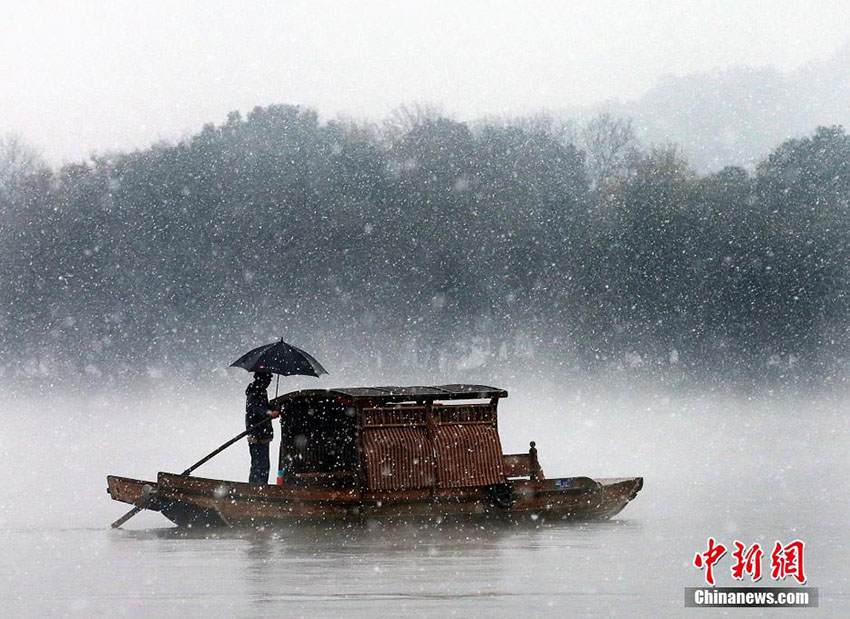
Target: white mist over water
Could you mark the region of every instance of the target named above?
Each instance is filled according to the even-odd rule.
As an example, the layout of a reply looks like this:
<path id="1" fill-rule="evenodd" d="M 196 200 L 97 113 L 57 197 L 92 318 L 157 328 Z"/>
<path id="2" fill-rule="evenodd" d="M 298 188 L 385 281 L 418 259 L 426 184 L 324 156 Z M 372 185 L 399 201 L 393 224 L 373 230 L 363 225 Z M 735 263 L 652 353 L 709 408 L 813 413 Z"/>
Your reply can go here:
<path id="1" fill-rule="evenodd" d="M 620 614 L 638 616 L 682 614 L 684 586 L 700 586 L 703 576 L 690 563 L 711 535 L 731 548 L 733 539 L 771 549 L 774 541 L 805 540 L 807 584 L 821 589 L 819 616 L 843 616 L 850 610 L 847 525 L 850 407 L 844 394 L 782 396 L 762 390 L 747 397 L 720 393 L 635 390 L 612 384 L 557 385 L 533 380 L 504 385 L 511 393 L 500 405 L 500 431 L 505 452 L 522 452 L 535 439 L 547 476 L 645 476 L 645 488 L 615 521 L 585 524 L 533 523 L 512 527 L 374 525 L 342 529 L 308 528 L 180 534 L 158 513 L 142 513 L 122 531 L 109 530 L 109 523 L 128 509 L 106 495 L 105 475 L 116 474 L 153 479 L 159 470 L 179 472 L 242 429 L 242 388 L 212 394 L 180 387 L 166 394 L 31 398 L 6 394 L 0 405 L 0 478 L 3 487 L 0 514 L 0 611 L 9 616 L 50 614 L 156 616 L 236 615 L 386 616 L 410 613 L 419 616 Z M 248 450 L 239 443 L 197 470 L 203 476 L 243 480 L 248 474 Z M 720 585 L 733 586 L 729 554 L 716 568 Z M 767 557 L 760 586 L 771 586 Z"/>

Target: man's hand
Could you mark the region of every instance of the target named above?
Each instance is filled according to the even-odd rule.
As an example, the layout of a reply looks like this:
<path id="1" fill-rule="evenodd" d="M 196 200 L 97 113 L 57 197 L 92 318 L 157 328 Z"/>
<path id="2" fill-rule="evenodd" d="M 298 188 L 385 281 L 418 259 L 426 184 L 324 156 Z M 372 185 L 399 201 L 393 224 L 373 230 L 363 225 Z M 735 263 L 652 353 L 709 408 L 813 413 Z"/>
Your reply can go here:
<path id="1" fill-rule="evenodd" d="M 270 410 L 268 414 L 269 414 L 270 418 L 273 419 L 277 418 L 279 416 L 280 412 L 279 410 Z"/>

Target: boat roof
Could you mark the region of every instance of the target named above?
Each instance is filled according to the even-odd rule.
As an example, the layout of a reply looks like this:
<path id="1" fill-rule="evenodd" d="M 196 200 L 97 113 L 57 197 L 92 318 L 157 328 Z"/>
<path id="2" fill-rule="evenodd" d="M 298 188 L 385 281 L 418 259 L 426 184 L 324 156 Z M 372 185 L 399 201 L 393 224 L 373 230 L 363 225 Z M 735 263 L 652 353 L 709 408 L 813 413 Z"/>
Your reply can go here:
<path id="1" fill-rule="evenodd" d="M 508 395 L 508 391 L 489 386 L 468 384 L 450 384 L 435 386 L 408 386 L 354 387 L 329 389 L 325 390 L 317 389 L 302 390 L 284 394 L 274 399 L 275 403 L 282 403 L 300 400 L 314 400 L 332 398 L 342 398 L 348 400 L 353 404 L 360 403 L 381 403 L 419 401 L 502 398 Z"/>

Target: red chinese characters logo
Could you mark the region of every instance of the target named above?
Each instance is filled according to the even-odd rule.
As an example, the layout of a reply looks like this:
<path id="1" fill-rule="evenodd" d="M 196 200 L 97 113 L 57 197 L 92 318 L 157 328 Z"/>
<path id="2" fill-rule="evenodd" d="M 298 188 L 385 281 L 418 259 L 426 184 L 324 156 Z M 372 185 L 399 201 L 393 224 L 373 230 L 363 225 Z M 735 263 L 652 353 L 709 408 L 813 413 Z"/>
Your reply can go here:
<path id="1" fill-rule="evenodd" d="M 693 563 L 695 567 L 705 570 L 705 580 L 712 587 L 715 583 L 713 572 L 713 567 L 727 551 L 726 547 L 721 544 L 717 544 L 713 537 L 708 537 L 708 549 L 703 553 L 697 553 L 694 558 Z"/>
<path id="2" fill-rule="evenodd" d="M 807 579 L 804 570 L 804 553 L 805 543 L 799 539 L 784 545 L 777 540 L 770 556 L 770 577 L 774 580 L 781 580 L 791 576 L 800 584 L 805 584 Z M 749 546 L 735 539 L 734 550 L 731 555 L 734 561 L 731 567 L 731 577 L 736 580 L 743 580 L 748 575 L 753 583 L 759 581 L 762 576 L 762 561 L 764 553 L 759 542 Z M 728 548 L 710 536 L 707 541 L 707 550 L 695 554 L 693 562 L 695 567 L 704 571 L 705 582 L 712 587 L 716 584 L 714 568 L 726 554 Z"/>
<path id="3" fill-rule="evenodd" d="M 799 584 L 803 584 L 807 581 L 804 571 L 804 548 L 805 544 L 800 540 L 795 540 L 784 546 L 778 540 L 775 544 L 773 552 L 771 554 L 771 578 L 775 580 L 782 580 L 789 576 L 795 578 Z"/>
<path id="4" fill-rule="evenodd" d="M 745 574 L 749 574 L 753 582 L 760 580 L 762 575 L 761 560 L 762 562 L 763 551 L 758 543 L 753 544 L 748 550 L 746 545 L 736 540 L 734 542 L 735 550 L 732 555 L 736 561 L 731 570 L 733 578 L 737 580 L 743 580 Z"/>

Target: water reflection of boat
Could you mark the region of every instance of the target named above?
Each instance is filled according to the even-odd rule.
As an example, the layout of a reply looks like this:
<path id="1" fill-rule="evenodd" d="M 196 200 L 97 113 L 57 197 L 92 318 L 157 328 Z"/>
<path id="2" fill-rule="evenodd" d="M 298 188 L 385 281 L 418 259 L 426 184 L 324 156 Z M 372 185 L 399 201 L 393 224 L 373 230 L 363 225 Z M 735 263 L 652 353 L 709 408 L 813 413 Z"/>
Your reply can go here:
<path id="1" fill-rule="evenodd" d="M 386 387 L 299 391 L 283 395 L 272 402 L 282 408 L 278 484 L 260 485 L 159 472 L 156 482 L 108 476 L 108 491 L 113 499 L 158 511 L 180 526 L 240 526 L 322 519 L 357 520 L 372 518 L 410 519 L 485 518 L 512 519 L 607 519 L 619 513 L 642 488 L 643 478 L 592 479 L 585 477 L 545 479 L 533 442 L 528 453 L 503 454 L 497 427 L 497 404 L 508 392 L 487 386 L 454 384 L 435 387 Z"/>

